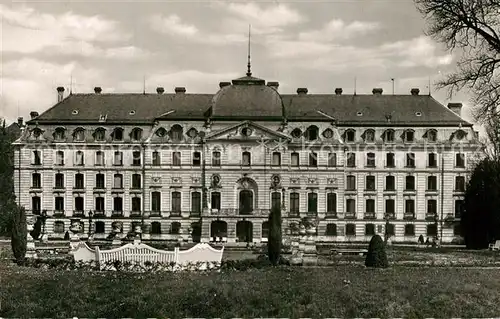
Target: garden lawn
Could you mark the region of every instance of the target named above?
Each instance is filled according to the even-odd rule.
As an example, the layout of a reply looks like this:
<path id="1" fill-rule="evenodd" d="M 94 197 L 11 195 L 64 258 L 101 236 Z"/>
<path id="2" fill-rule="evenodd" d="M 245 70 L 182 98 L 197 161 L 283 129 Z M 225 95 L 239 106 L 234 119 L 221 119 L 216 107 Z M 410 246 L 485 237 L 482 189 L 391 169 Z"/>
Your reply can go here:
<path id="1" fill-rule="evenodd" d="M 232 271 L 206 274 L 185 273 L 137 274 L 47 270 L 19 267 L 5 263 L 0 265 L 0 317 L 136 317 L 168 317 L 172 318 L 191 317 L 293 317 L 404 317 L 411 318 L 434 317 L 498 317 L 500 313 L 500 277 L 497 269 L 429 268 L 407 268 L 399 267 L 382 270 L 348 266 L 341 266 L 326 268 L 309 268 L 293 267 L 254 269 L 243 272 Z"/>

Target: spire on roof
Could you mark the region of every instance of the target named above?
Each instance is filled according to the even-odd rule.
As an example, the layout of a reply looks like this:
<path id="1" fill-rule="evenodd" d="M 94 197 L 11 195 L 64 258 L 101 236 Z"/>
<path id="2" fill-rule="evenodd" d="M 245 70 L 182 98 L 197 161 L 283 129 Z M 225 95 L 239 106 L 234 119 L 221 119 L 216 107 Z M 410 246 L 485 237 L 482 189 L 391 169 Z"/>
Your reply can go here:
<path id="1" fill-rule="evenodd" d="M 251 69 L 251 54 L 250 45 L 251 29 L 251 25 L 249 24 L 248 42 L 248 55 L 247 72 L 246 74 L 249 78 L 252 74 Z"/>

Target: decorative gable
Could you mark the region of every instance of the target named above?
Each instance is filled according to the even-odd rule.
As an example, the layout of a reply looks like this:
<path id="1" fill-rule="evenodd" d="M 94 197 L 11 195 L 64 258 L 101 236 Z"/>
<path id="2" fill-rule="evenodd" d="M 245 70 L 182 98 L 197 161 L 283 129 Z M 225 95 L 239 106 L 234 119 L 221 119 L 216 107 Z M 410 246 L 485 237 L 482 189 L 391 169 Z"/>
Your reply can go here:
<path id="1" fill-rule="evenodd" d="M 284 134 L 280 132 L 272 130 L 263 126 L 257 124 L 250 121 L 245 121 L 210 134 L 205 138 L 209 141 L 220 140 L 248 141 L 252 141 L 281 140 L 290 140 L 290 138 Z"/>

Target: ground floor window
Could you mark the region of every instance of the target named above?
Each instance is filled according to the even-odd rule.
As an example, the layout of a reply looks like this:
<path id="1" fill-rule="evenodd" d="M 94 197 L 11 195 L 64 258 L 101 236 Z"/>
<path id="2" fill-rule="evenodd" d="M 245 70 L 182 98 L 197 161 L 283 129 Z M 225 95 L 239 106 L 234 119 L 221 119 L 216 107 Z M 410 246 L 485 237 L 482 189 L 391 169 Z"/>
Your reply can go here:
<path id="1" fill-rule="evenodd" d="M 365 227 L 365 235 L 370 236 L 376 235 L 375 234 L 375 225 L 373 224 L 366 224 Z"/>
<path id="2" fill-rule="evenodd" d="M 329 236 L 337 236 L 337 228 L 336 224 L 327 224 L 326 231 L 326 235 Z"/>
<path id="3" fill-rule="evenodd" d="M 404 235 L 407 236 L 414 236 L 415 234 L 415 228 L 413 224 L 408 224 L 406 225 L 405 226 L 405 230 Z"/>
<path id="4" fill-rule="evenodd" d="M 97 221 L 96 223 L 95 221 L 95 233 L 97 234 L 101 233 L 105 233 L 105 223 L 101 221 Z"/>
<path id="5" fill-rule="evenodd" d="M 437 234 L 437 225 L 435 224 L 430 224 L 428 225 L 427 226 L 427 236 L 436 236 Z"/>
<path id="6" fill-rule="evenodd" d="M 356 235 L 355 224 L 346 224 L 346 236 L 354 236 Z"/>
<path id="7" fill-rule="evenodd" d="M 161 226 L 160 222 L 153 222 L 151 225 L 151 234 L 157 234 L 157 235 L 161 234 Z"/>
<path id="8" fill-rule="evenodd" d="M 64 233 L 65 228 L 64 223 L 65 222 L 60 221 L 56 221 L 54 224 L 54 233 Z"/>

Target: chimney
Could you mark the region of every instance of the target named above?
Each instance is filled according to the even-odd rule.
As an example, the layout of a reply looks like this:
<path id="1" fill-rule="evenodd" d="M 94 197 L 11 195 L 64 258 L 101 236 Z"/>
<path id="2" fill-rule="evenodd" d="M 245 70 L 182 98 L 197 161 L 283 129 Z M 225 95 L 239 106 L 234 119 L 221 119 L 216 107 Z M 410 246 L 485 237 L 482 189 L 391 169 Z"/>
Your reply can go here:
<path id="1" fill-rule="evenodd" d="M 100 87 L 95 87 L 94 90 L 95 94 L 100 94 L 102 92 L 102 88 Z"/>
<path id="2" fill-rule="evenodd" d="M 419 95 L 420 90 L 417 88 L 412 88 L 410 92 L 411 92 L 411 95 L 415 95 L 413 96 Z"/>
<path id="3" fill-rule="evenodd" d="M 335 91 L 336 96 L 337 95 L 341 95 L 343 91 L 343 89 L 341 88 L 336 88 Z"/>
<path id="4" fill-rule="evenodd" d="M 308 93 L 308 89 L 306 88 L 298 88 L 297 90 L 297 94 L 300 95 L 306 95 Z"/>
<path id="5" fill-rule="evenodd" d="M 231 85 L 231 82 L 220 82 L 219 85 L 220 89 L 221 88 Z"/>
<path id="6" fill-rule="evenodd" d="M 164 88 L 162 87 L 157 87 L 156 90 L 158 94 L 163 94 L 164 92 Z"/>
<path id="7" fill-rule="evenodd" d="M 271 82 L 267 82 L 267 86 L 268 86 L 276 90 L 278 90 L 279 86 L 279 82 L 275 82 L 273 81 Z"/>
<path id="8" fill-rule="evenodd" d="M 31 120 L 32 120 L 39 116 L 39 113 L 35 111 L 31 111 L 30 114 L 30 116 Z"/>
<path id="9" fill-rule="evenodd" d="M 64 98 L 64 94 L 65 88 L 60 86 L 61 87 L 57 87 L 58 97 L 57 101 L 58 103 L 62 101 Z"/>
<path id="10" fill-rule="evenodd" d="M 18 117 L 17 120 L 18 126 L 21 127 L 23 126 L 23 117 Z"/>
<path id="11" fill-rule="evenodd" d="M 463 104 L 461 103 L 448 103 L 448 108 L 456 114 L 461 117 L 461 111 Z"/>
<path id="12" fill-rule="evenodd" d="M 372 91 L 373 94 L 376 95 L 381 95 L 383 93 L 383 89 L 381 88 L 374 88 Z"/>
<path id="13" fill-rule="evenodd" d="M 182 94 L 186 92 L 186 88 L 184 87 L 175 87 L 175 93 L 178 94 Z"/>

